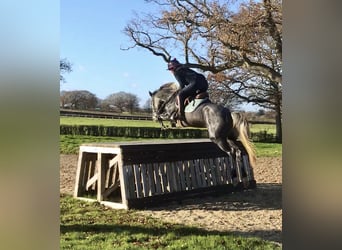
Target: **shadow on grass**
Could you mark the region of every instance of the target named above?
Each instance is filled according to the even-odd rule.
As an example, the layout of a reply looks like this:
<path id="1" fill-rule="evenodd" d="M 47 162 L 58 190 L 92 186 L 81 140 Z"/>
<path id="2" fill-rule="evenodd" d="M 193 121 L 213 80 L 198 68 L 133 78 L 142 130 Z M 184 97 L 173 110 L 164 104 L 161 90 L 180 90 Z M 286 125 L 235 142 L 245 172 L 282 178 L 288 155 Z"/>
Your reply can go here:
<path id="1" fill-rule="evenodd" d="M 104 224 L 82 225 L 77 224 L 69 225 L 65 225 L 61 224 L 60 229 L 61 234 L 73 232 L 90 233 L 112 233 L 129 235 L 140 234 L 145 234 L 151 237 L 155 237 L 167 234 L 171 232 L 179 237 L 196 236 L 208 236 L 212 235 L 217 236 L 239 236 L 243 237 L 252 238 L 258 237 L 262 239 L 272 241 L 276 243 L 281 243 L 281 237 L 280 239 L 281 232 L 278 230 L 257 230 L 249 232 L 235 231 L 224 232 L 218 231 L 210 231 L 203 229 L 192 227 L 185 227 L 182 225 L 177 226 L 173 224 L 172 228 L 167 226 L 158 227 L 144 226 L 139 226 L 116 224 Z M 272 237 L 267 237 L 268 235 L 272 235 Z"/>

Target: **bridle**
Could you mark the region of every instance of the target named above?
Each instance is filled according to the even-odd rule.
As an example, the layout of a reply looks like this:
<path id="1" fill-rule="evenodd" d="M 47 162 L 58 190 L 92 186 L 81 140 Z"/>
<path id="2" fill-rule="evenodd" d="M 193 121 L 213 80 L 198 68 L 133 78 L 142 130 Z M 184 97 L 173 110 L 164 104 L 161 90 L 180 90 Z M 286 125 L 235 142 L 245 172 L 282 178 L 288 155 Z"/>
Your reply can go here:
<path id="1" fill-rule="evenodd" d="M 170 100 L 174 99 L 174 96 L 177 95 L 178 91 L 177 91 L 173 93 L 168 99 L 163 102 L 155 113 L 157 118 L 158 122 L 161 124 L 162 128 L 166 129 L 167 127 L 164 125 L 163 120 L 160 115 L 166 112 L 163 112 L 164 108 L 165 110 L 166 105 L 167 105 L 172 101 Z M 173 113 L 167 115 L 169 116 L 167 117 L 171 118 L 173 114 Z"/>

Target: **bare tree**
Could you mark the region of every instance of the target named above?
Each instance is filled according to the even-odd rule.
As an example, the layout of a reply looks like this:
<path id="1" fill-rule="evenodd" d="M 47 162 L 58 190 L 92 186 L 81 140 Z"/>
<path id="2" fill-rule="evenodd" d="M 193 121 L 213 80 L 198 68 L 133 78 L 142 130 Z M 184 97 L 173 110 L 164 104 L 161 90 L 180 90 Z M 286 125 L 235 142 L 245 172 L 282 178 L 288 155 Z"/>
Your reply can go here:
<path id="1" fill-rule="evenodd" d="M 211 82 L 208 89 L 209 96 L 211 101 L 215 103 L 223 106 L 228 108 L 233 111 L 238 109 L 238 108 L 242 103 L 241 99 L 240 99 L 235 95 L 231 92 L 227 91 L 225 91 L 224 87 L 219 83 L 210 81 Z"/>
<path id="2" fill-rule="evenodd" d="M 122 49 L 129 49 L 140 47 L 150 51 L 153 55 L 161 57 L 166 63 L 170 60 L 172 55 L 182 56 L 186 65 L 190 67 L 199 69 L 210 73 L 210 80 L 224 91 L 226 90 L 245 101 L 254 103 L 262 107 L 274 108 L 277 112 L 277 130 L 278 140 L 281 141 L 281 102 L 282 80 L 282 0 L 247 1 L 229 1 L 224 2 L 216 0 L 147 0 L 146 2 L 160 6 L 160 12 L 156 14 L 149 14 L 141 17 L 137 16 L 127 24 L 124 30 L 125 34 L 131 39 L 132 45 Z M 238 10 L 232 8 L 240 3 Z M 180 49 L 183 51 L 178 55 Z M 222 83 L 219 79 L 223 79 Z"/>
<path id="3" fill-rule="evenodd" d="M 103 107 L 108 110 L 116 110 L 120 112 L 128 111 L 128 112 L 132 113 L 137 110 L 139 109 L 139 99 L 136 95 L 129 93 L 127 93 L 122 91 L 117 93 L 113 93 L 103 100 Z"/>
<path id="4" fill-rule="evenodd" d="M 61 103 L 62 107 L 69 107 L 75 109 L 87 110 L 91 109 L 95 109 L 98 103 L 98 98 L 92 93 L 86 90 L 75 90 L 73 91 L 62 91 L 60 97 L 61 95 Z"/>
<path id="5" fill-rule="evenodd" d="M 149 99 L 147 100 L 146 101 L 143 105 L 142 110 L 146 112 L 151 113 L 152 111 L 151 102 L 151 98 L 147 98 Z"/>
<path id="6" fill-rule="evenodd" d="M 65 79 L 63 75 L 64 73 L 68 73 L 72 72 L 72 64 L 65 58 L 61 59 L 60 60 L 60 80 L 61 82 L 65 82 Z"/>

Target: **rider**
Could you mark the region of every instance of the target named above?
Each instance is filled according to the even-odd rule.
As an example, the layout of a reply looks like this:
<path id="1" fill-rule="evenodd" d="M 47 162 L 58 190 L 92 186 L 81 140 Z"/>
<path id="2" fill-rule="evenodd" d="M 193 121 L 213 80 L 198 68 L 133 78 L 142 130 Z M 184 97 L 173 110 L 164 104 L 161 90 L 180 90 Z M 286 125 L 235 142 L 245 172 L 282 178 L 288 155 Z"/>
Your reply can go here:
<path id="1" fill-rule="evenodd" d="M 206 92 L 208 88 L 208 83 L 206 79 L 203 75 L 198 73 L 182 64 L 175 58 L 168 63 L 168 68 L 174 75 L 179 84 L 181 89 L 178 95 L 178 102 L 179 108 L 178 119 L 185 120 L 184 109 L 184 102 L 187 97 L 194 96 L 198 93 L 202 92 Z"/>

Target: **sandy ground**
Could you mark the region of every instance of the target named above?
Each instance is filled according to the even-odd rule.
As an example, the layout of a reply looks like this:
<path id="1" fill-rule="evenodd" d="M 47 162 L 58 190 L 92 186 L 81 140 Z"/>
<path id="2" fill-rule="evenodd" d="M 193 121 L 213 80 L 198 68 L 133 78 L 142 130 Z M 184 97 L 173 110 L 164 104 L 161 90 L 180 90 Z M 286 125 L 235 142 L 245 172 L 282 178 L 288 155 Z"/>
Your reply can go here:
<path id="1" fill-rule="evenodd" d="M 138 213 L 159 218 L 168 222 L 177 223 L 200 227 L 205 229 L 221 231 L 249 237 L 260 237 L 264 239 L 276 242 L 281 245 L 282 239 L 282 166 L 281 157 L 264 157 L 258 159 L 254 173 L 257 184 L 257 189 L 224 195 L 217 197 L 207 197 L 185 200 L 180 203 L 170 203 L 165 206 L 141 211 Z M 78 155 L 60 155 L 60 192 L 69 194 L 73 193 Z"/>

